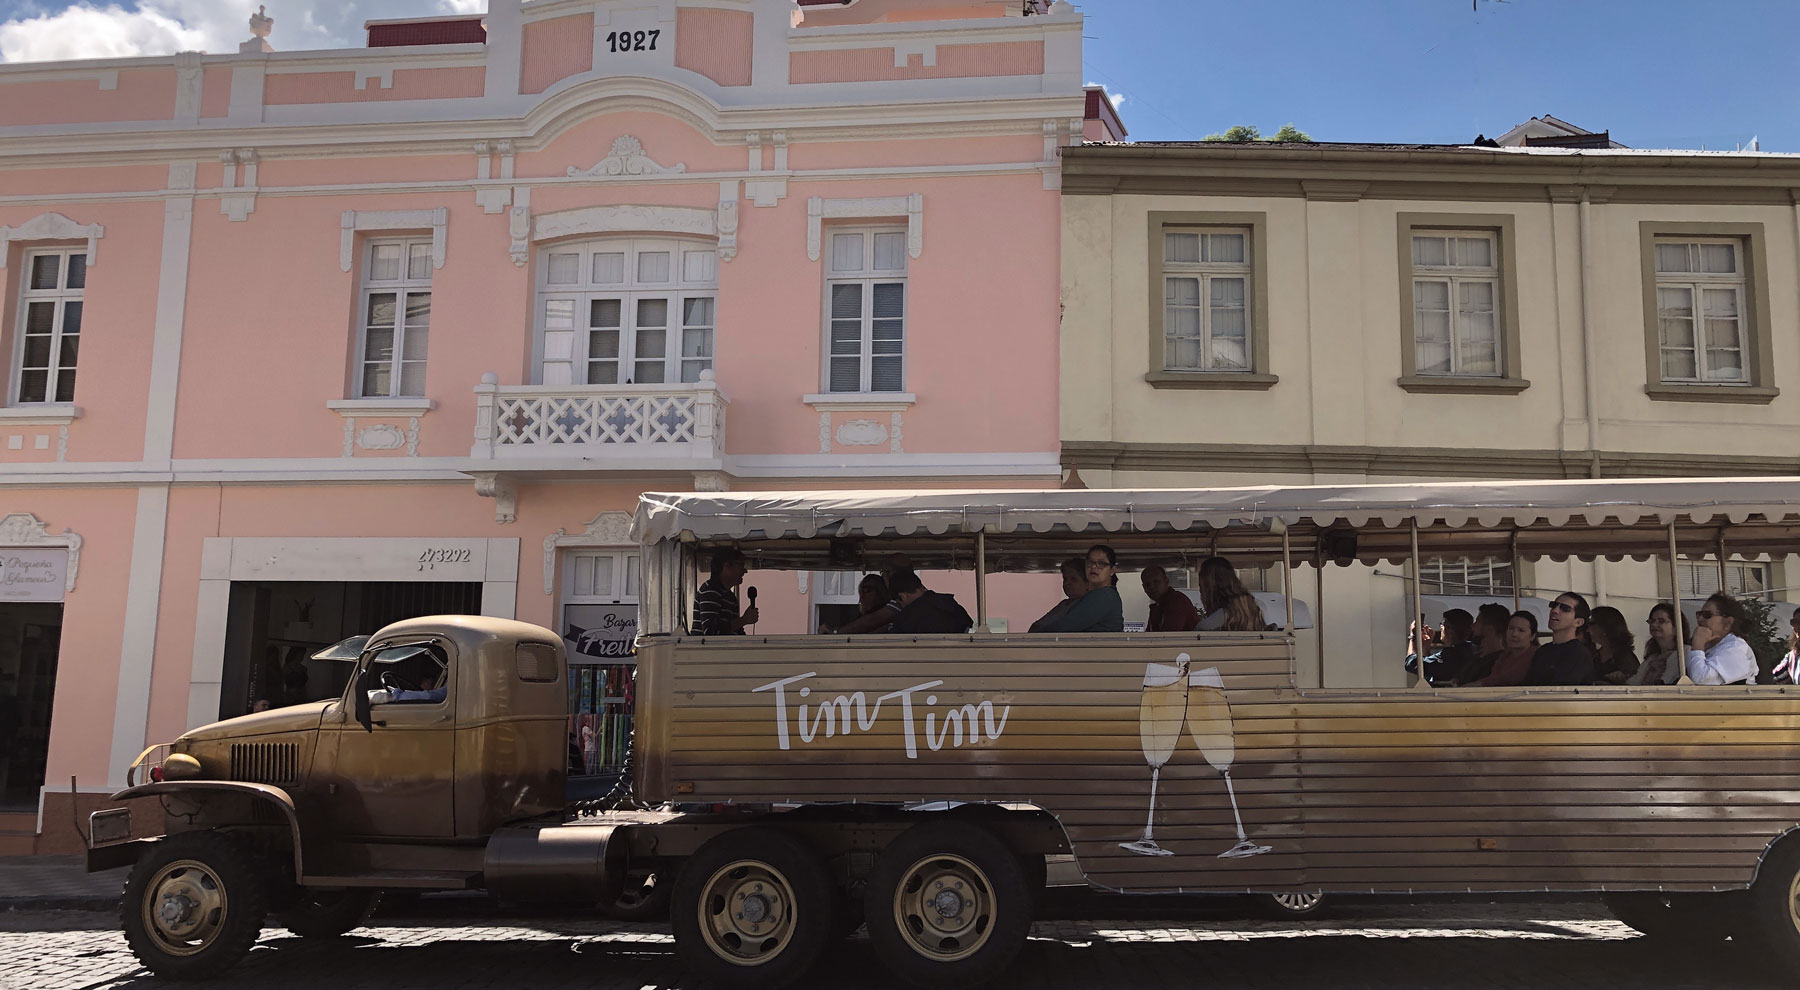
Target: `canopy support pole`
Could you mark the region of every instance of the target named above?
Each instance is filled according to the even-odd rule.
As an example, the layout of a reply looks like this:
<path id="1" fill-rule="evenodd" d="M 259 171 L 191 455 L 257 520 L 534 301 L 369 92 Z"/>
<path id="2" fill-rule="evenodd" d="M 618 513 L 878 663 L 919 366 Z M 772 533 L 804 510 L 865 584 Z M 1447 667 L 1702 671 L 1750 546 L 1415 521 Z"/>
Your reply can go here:
<path id="1" fill-rule="evenodd" d="M 976 584 L 977 626 L 980 632 L 988 632 L 987 617 L 986 584 L 985 529 L 977 530 L 975 570 Z"/>
<path id="2" fill-rule="evenodd" d="M 1675 614 L 1672 618 L 1673 627 L 1672 636 L 1675 641 L 1675 658 L 1681 667 L 1677 685 L 1693 684 L 1688 675 L 1686 659 L 1688 644 L 1681 639 L 1684 626 L 1681 599 L 1679 561 L 1675 520 L 1671 519 L 1668 527 L 1669 543 L 1669 573 L 1672 603 Z"/>
<path id="3" fill-rule="evenodd" d="M 1319 668 L 1319 686 L 1324 686 L 1324 640 L 1323 631 L 1324 577 L 1326 561 L 1323 552 L 1315 552 L 1315 584 L 1316 588 L 1314 610 L 1314 631 Z"/>
<path id="4" fill-rule="evenodd" d="M 1422 563 L 1420 556 L 1417 523 L 1415 519 L 1409 522 L 1411 547 L 1409 562 L 1411 574 L 1411 595 L 1414 655 L 1417 661 L 1418 677 L 1415 688 L 1428 690 L 1432 687 L 1426 674 L 1426 660 L 1424 647 L 1425 631 L 1422 610 L 1422 595 L 1420 579 L 1422 571 Z"/>
<path id="5" fill-rule="evenodd" d="M 1509 538 L 1509 557 L 1511 570 L 1513 593 L 1513 609 L 1515 613 L 1520 610 L 1522 575 L 1518 547 L 1518 533 L 1516 526 L 1511 532 Z"/>
<path id="6" fill-rule="evenodd" d="M 1716 535 L 1716 547 L 1718 578 L 1718 587 L 1721 592 L 1729 593 L 1727 577 L 1725 529 L 1722 525 Z"/>
<path id="7" fill-rule="evenodd" d="M 1290 638 L 1295 636 L 1294 622 L 1293 579 L 1289 529 L 1284 526 L 1282 532 L 1282 549 L 1284 596 L 1286 611 L 1284 630 Z"/>

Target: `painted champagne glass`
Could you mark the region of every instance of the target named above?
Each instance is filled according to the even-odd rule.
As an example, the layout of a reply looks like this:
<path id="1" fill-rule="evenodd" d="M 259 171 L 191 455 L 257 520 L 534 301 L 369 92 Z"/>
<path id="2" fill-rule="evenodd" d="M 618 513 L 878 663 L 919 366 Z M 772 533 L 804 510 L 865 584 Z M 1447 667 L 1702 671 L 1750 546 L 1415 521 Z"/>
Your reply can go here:
<path id="1" fill-rule="evenodd" d="M 1216 666 L 1191 672 L 1187 679 L 1188 686 L 1186 712 L 1187 727 L 1206 761 L 1224 777 L 1237 829 L 1238 842 L 1218 858 L 1241 858 L 1269 852 L 1271 847 L 1250 842 L 1244 829 L 1229 771 L 1235 759 L 1235 743 L 1231 712 L 1225 696 L 1222 678 Z"/>
<path id="2" fill-rule="evenodd" d="M 1179 741 L 1188 703 L 1186 667 L 1190 657 L 1185 653 L 1178 655 L 1176 665 L 1148 662 L 1144 676 L 1140 715 L 1140 742 L 1143 755 L 1152 772 L 1149 815 L 1141 839 L 1119 844 L 1122 849 L 1145 856 L 1170 856 L 1172 852 L 1157 844 L 1153 836 L 1156 792 L 1161 770 L 1171 757 Z"/>

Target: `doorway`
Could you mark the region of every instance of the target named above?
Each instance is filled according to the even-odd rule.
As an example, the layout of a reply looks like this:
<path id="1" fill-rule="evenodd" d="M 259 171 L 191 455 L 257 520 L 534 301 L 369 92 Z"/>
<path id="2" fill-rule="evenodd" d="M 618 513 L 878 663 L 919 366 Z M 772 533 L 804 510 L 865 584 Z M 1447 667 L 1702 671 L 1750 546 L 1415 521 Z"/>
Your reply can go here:
<path id="1" fill-rule="evenodd" d="M 341 697 L 353 665 L 339 662 L 311 662 L 310 655 L 351 635 L 372 634 L 389 623 L 429 614 L 481 614 L 482 584 L 475 582 L 233 582 L 230 587 L 219 715 L 221 719 L 267 709 Z"/>
<path id="2" fill-rule="evenodd" d="M 10 602 L 0 604 L 0 811 L 36 811 L 45 773 L 64 605 L 58 602 Z"/>

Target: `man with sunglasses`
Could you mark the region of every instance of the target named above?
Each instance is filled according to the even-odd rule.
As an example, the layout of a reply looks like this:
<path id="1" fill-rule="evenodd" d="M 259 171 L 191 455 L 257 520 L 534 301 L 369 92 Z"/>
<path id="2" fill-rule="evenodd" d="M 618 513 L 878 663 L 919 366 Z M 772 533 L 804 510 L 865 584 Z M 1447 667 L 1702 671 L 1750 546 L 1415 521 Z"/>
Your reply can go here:
<path id="1" fill-rule="evenodd" d="M 1573 685 L 1588 684 L 1594 682 L 1596 669 L 1593 653 L 1579 635 L 1589 616 L 1590 608 L 1584 597 L 1574 592 L 1565 592 L 1550 604 L 1548 623 L 1552 641 L 1537 649 L 1524 685 Z"/>

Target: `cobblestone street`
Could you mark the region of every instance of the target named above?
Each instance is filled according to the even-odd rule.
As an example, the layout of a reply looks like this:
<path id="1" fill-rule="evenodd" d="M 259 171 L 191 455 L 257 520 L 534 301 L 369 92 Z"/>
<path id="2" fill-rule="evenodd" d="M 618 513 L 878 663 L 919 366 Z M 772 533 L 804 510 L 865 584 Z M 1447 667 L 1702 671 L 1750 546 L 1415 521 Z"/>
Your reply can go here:
<path id="1" fill-rule="evenodd" d="M 1159 988 L 1367 988 L 1488 987 L 1772 990 L 1792 986 L 1727 942 L 1714 947 L 1652 944 L 1590 902 L 1438 903 L 1426 904 L 1345 904 L 1321 919 L 1302 922 L 1246 921 L 1215 909 L 1181 910 L 1183 920 L 1041 921 L 1002 987 Z M 681 974 L 666 927 L 564 919 L 443 917 L 416 912 L 383 917 L 341 939 L 310 943 L 270 929 L 248 959 L 216 985 L 278 990 L 329 985 L 333 990 L 509 987 L 646 989 L 692 986 Z M 59 990 L 168 986 L 137 967 L 110 915 L 94 912 L 15 912 L 0 914 L 0 989 Z M 833 951 L 808 982 L 815 987 L 887 987 L 866 938 L 854 937 Z"/>

